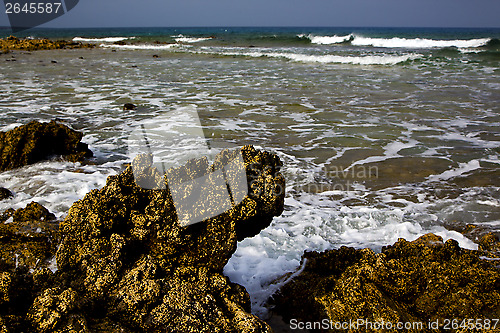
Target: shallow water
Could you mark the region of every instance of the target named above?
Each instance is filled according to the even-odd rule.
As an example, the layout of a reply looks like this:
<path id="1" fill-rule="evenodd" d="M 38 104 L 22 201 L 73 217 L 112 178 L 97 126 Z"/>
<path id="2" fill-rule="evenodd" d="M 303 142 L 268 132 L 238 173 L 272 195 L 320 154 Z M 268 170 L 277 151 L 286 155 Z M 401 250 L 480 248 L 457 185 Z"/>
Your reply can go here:
<path id="1" fill-rule="evenodd" d="M 498 52 L 476 41 L 463 44 L 463 40 L 490 38 L 479 34 L 453 35 L 458 48 L 441 48 L 438 32 L 421 36 L 424 42 L 415 40 L 420 35 L 378 35 L 367 41 L 357 37 L 349 44 L 325 44 L 325 37 L 348 36 L 350 32 L 315 34 L 324 42 L 315 44 L 314 36 L 286 39 L 257 38 L 254 32 L 248 32 L 245 41 L 233 43 L 237 37 L 211 32 L 180 36 L 178 31 L 164 38 L 165 44 L 153 44 L 154 36 L 124 40 L 135 43 L 127 48 L 104 41 L 107 47 L 82 50 L 19 52 L 0 56 L 2 90 L 0 94 L 0 130 L 7 130 L 32 120 L 57 119 L 85 133 L 84 140 L 97 155 L 91 164 L 84 165 L 53 160 L 0 174 L 0 184 L 14 191 L 16 196 L 0 203 L 0 209 L 23 207 L 32 200 L 38 201 L 62 219 L 72 204 L 92 189 L 103 187 L 107 176 L 118 173 L 129 160 L 126 141 L 131 131 L 143 122 L 158 119 L 167 112 L 186 106 L 196 106 L 206 137 L 210 140 L 240 145 L 251 144 L 277 153 L 283 161 L 287 187 L 284 213 L 258 235 L 240 242 L 237 251 L 224 271 L 234 281 L 244 285 L 252 296 L 254 313 L 266 316 L 265 300 L 276 290 L 275 280 L 287 272 L 297 269 L 303 250 L 323 250 L 342 246 L 369 247 L 378 250 L 402 237 L 412 240 L 428 232 L 455 239 L 465 248 L 477 248 L 476 244 L 451 229 L 455 224 L 477 224 L 499 231 L 500 221 L 500 109 L 500 73 Z M 124 102 L 139 105 L 137 110 L 122 110 Z M 406 39 L 397 45 L 394 37 Z M 107 37 L 94 34 L 86 38 Z"/>

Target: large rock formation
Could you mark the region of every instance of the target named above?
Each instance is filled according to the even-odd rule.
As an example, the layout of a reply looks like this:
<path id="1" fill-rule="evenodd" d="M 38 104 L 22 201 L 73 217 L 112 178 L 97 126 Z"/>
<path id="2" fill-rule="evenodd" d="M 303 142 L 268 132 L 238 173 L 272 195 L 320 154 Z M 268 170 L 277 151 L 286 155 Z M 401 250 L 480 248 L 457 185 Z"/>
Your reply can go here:
<path id="1" fill-rule="evenodd" d="M 16 168 L 41 161 L 53 155 L 61 155 L 66 159 L 74 162 L 79 161 L 92 156 L 92 152 L 88 148 L 87 144 L 80 142 L 84 134 L 73 130 L 66 126 L 53 121 L 46 123 L 42 123 L 35 121 L 29 123 L 6 132 L 0 132 L 0 171 Z"/>
<path id="2" fill-rule="evenodd" d="M 37 332 L 270 332 L 269 326 L 251 314 L 250 299 L 244 288 L 231 282 L 221 272 L 236 248 L 237 240 L 253 235 L 272 221 L 272 217 L 282 213 L 284 202 L 284 178 L 279 172 L 281 162 L 277 156 L 247 146 L 238 151 L 224 151 L 218 155 L 214 164 L 210 165 L 203 159 L 192 161 L 185 166 L 172 170 L 179 178 L 187 181 L 205 175 L 210 182 L 210 175 L 242 155 L 249 192 L 225 212 L 196 224 L 184 225 L 179 221 L 169 186 L 143 155 L 133 163 L 138 169 L 128 168 L 120 175 L 109 177 L 104 188 L 90 192 L 81 200 L 73 204 L 66 219 L 60 225 L 62 241 L 56 254 L 58 270 L 54 275 L 48 269 L 36 270 L 32 275 L 21 269 L 4 272 L 0 279 L 0 302 L 0 330 L 15 327 Z M 233 175 L 228 167 L 223 174 L 229 191 Z M 159 189 L 146 189 L 136 184 L 156 183 Z M 24 291 L 21 295 L 13 291 L 24 282 Z M 205 195 L 217 204 L 207 188 Z M 13 308 L 14 297 L 21 306 Z M 230 194 L 234 198 L 239 195 L 233 190 Z"/>
<path id="3" fill-rule="evenodd" d="M 494 261 L 482 259 L 479 252 L 461 249 L 456 241 L 450 239 L 444 244 L 441 237 L 429 234 L 411 242 L 401 239 L 392 246 L 385 247 L 379 255 L 368 249 L 358 250 L 346 247 L 321 253 L 308 252 L 303 255 L 304 270 L 288 284 L 283 287 L 275 297 L 276 311 L 294 326 L 307 328 L 307 321 L 312 328 L 313 323 L 326 323 L 322 328 L 326 331 L 336 331 L 336 328 L 346 332 L 375 331 L 370 324 L 391 323 L 394 327 L 386 331 L 397 331 L 396 327 L 397 323 L 424 323 L 421 330 L 419 326 L 405 327 L 405 331 L 436 331 L 429 328 L 429 322 L 434 323 L 438 320 L 439 329 L 445 329 L 446 319 L 463 324 L 463 320 L 473 319 L 483 324 L 489 322 L 493 326 L 491 319 L 500 318 L 500 271 Z M 342 323 L 357 323 L 361 319 L 360 325 L 348 325 L 341 327 Z M 448 329 L 455 328 L 453 323 L 448 322 Z M 298 321 L 304 323 L 302 326 L 297 325 Z"/>

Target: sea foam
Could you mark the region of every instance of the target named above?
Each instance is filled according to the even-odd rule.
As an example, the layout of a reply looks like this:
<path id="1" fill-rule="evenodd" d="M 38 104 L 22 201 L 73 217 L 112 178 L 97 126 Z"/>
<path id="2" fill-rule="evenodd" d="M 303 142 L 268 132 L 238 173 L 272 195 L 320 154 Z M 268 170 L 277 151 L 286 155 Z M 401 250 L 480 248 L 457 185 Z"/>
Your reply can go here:
<path id="1" fill-rule="evenodd" d="M 161 50 L 170 49 L 173 47 L 177 46 L 177 44 L 171 44 L 155 45 L 149 44 L 127 45 L 101 44 L 100 47 L 111 48 L 130 50 Z"/>
<path id="2" fill-rule="evenodd" d="M 73 41 L 78 42 L 96 42 L 94 43 L 103 42 L 110 43 L 115 42 L 122 41 L 130 39 L 135 39 L 135 37 L 113 37 L 93 38 L 89 38 L 75 37 L 74 36 Z"/>
<path id="3" fill-rule="evenodd" d="M 343 43 L 349 42 L 353 45 L 360 46 L 368 46 L 388 48 L 420 48 L 424 49 L 429 48 L 443 48 L 452 47 L 468 49 L 486 46 L 491 40 L 491 38 L 483 38 L 464 40 L 440 40 L 420 38 L 402 38 L 398 37 L 390 38 L 377 38 L 367 37 L 351 34 L 343 36 L 326 36 L 306 35 L 302 34 L 297 37 L 304 38 L 308 38 L 312 44 L 327 45 Z"/>
<path id="4" fill-rule="evenodd" d="M 325 45 L 343 43 L 350 41 L 355 37 L 351 34 L 344 36 L 336 36 L 338 35 L 330 36 L 320 36 L 310 35 L 312 34 L 307 35 L 301 34 L 302 35 L 298 35 L 298 37 L 303 38 L 307 38 L 312 42 L 310 43 L 317 44 Z"/>
<path id="5" fill-rule="evenodd" d="M 185 36 L 181 34 L 180 35 L 174 36 L 172 36 L 178 44 L 179 43 L 195 43 L 210 40 L 214 38 L 210 37 L 195 37 Z"/>
<path id="6" fill-rule="evenodd" d="M 335 64 L 371 65 L 393 65 L 422 57 L 422 54 L 390 55 L 378 55 L 356 56 L 345 56 L 328 54 L 326 55 L 321 55 L 287 52 L 272 52 L 260 51 L 246 52 L 242 50 L 240 52 L 228 51 L 193 51 L 193 53 L 210 54 L 214 54 L 228 56 L 242 56 L 256 58 L 264 57 L 285 59 L 297 62 L 310 63 Z"/>
<path id="7" fill-rule="evenodd" d="M 369 46 L 389 48 L 445 48 L 449 47 L 464 48 L 474 48 L 484 46 L 492 39 L 487 38 L 464 40 L 440 40 L 417 38 L 412 39 L 398 38 L 397 37 L 388 39 L 382 38 L 372 38 L 357 36 L 351 41 L 351 45 L 364 46 Z"/>

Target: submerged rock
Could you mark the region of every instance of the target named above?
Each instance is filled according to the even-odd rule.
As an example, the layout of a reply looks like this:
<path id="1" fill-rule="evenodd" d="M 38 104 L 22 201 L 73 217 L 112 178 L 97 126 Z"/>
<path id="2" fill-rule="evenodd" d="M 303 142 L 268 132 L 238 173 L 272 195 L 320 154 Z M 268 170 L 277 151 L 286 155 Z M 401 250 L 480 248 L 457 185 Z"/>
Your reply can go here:
<path id="1" fill-rule="evenodd" d="M 123 110 L 136 110 L 137 108 L 138 107 L 134 104 L 130 103 L 125 103 L 123 107 Z"/>
<path id="2" fill-rule="evenodd" d="M 93 155 L 86 144 L 81 142 L 83 135 L 81 132 L 75 131 L 66 126 L 53 121 L 46 123 L 42 123 L 33 121 L 25 125 L 18 127 L 6 132 L 0 132 L 0 171 L 3 171 L 16 168 L 41 161 L 53 155 L 61 155 L 66 159 L 74 162 L 83 160 Z"/>
<path id="3" fill-rule="evenodd" d="M 25 263 L 15 271 L 6 270 L 0 278 L 0 300 L 18 285 L 9 281 L 26 280 L 27 292 L 18 301 L 22 306 L 14 311 L 11 300 L 0 304 L 0 331 L 3 326 L 11 329 L 15 326 L 34 332 L 243 332 L 271 332 L 270 326 L 251 314 L 250 297 L 244 288 L 231 282 L 221 272 L 236 248 L 237 240 L 254 234 L 269 224 L 274 216 L 281 214 L 284 203 L 284 178 L 279 172 L 281 164 L 278 156 L 246 146 L 239 151 L 224 151 L 217 156 L 214 164 L 210 165 L 203 159 L 188 162 L 186 166 L 170 170 L 184 180 L 195 179 L 201 175 L 208 177 L 230 163 L 241 153 L 248 189 L 246 193 L 237 193 L 241 188 L 231 187 L 234 175 L 231 168 L 224 169 L 224 180 L 232 198 L 240 197 L 227 211 L 194 224 L 184 225 L 179 220 L 169 186 L 164 178 L 143 159 L 147 163 L 134 163 L 140 170 L 133 170 L 131 165 L 121 174 L 109 177 L 105 187 L 90 192 L 81 200 L 73 204 L 65 220 L 59 225 L 62 239 L 56 254 L 58 269 L 54 275 L 48 270 L 35 270 L 33 274 L 22 271 L 22 267 L 32 267 Z M 156 189 L 146 189 L 137 185 L 146 182 L 164 183 Z M 7 226 L 18 220 L 11 210 L 7 219 L 14 218 Z M 28 219 L 33 215 L 20 212 L 16 214 Z M 192 207 L 193 211 L 204 208 Z"/>
<path id="4" fill-rule="evenodd" d="M 1 187 L 0 188 L 0 200 L 3 200 L 8 198 L 13 197 L 13 193 L 9 190 L 5 188 Z"/>
<path id="5" fill-rule="evenodd" d="M 443 329 L 444 319 L 456 319 L 459 323 L 464 319 L 487 319 L 498 318 L 500 314 L 500 272 L 493 262 L 482 259 L 476 251 L 461 249 L 456 241 L 450 239 L 444 244 L 441 237 L 430 234 L 410 243 L 402 238 L 392 246 L 385 247 L 379 255 L 368 249 L 357 250 L 345 247 L 320 253 L 307 251 L 302 258 L 304 269 L 294 280 L 283 287 L 275 297 L 276 311 L 289 321 L 294 318 L 299 322 L 320 322 L 324 320 L 331 324 L 355 322 L 359 319 L 373 323 L 423 322 L 423 331 L 433 331 L 427 327 L 429 321 L 434 322 L 439 319 L 440 329 Z M 375 331 L 368 326 L 348 326 L 342 331 Z M 331 326 L 323 331 L 335 331 L 335 326 Z M 406 331 L 422 331 L 416 326 Z"/>

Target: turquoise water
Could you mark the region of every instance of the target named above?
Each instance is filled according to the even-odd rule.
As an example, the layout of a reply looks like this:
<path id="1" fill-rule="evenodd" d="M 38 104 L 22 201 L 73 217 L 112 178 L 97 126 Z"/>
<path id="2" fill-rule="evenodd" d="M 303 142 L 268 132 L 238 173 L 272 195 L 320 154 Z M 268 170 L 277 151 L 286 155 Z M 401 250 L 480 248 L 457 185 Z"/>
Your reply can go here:
<path id="1" fill-rule="evenodd" d="M 142 122 L 161 120 L 166 113 L 188 105 L 197 109 L 206 138 L 235 145 L 252 144 L 275 152 L 282 158 L 287 185 L 285 212 L 258 236 L 243 241 L 224 271 L 234 281 L 242 284 L 251 292 L 255 314 L 266 316 L 265 300 L 277 287 L 273 281 L 284 273 L 296 269 L 303 250 L 322 250 L 341 246 L 370 247 L 376 250 L 403 237 L 411 240 L 427 232 L 458 240 L 463 247 L 476 248 L 477 244 L 452 230 L 471 223 L 498 233 L 500 226 L 500 74 L 499 29 L 236 28 L 120 29 L 36 30 L 25 32 L 25 36 L 73 39 L 95 43 L 98 48 L 81 50 L 18 52 L 1 55 L 0 130 L 6 130 L 34 119 L 45 120 L 56 118 L 85 133 L 84 140 L 97 155 L 92 164 L 83 165 L 57 161 L 50 161 L 0 174 L 0 185 L 12 189 L 16 194 L 15 198 L 0 202 L 0 209 L 22 207 L 35 199 L 63 218 L 71 204 L 92 189 L 102 187 L 107 176 L 119 172 L 130 159 L 127 149 L 127 138 Z M 123 111 L 123 103 L 135 103 L 139 109 Z"/>

